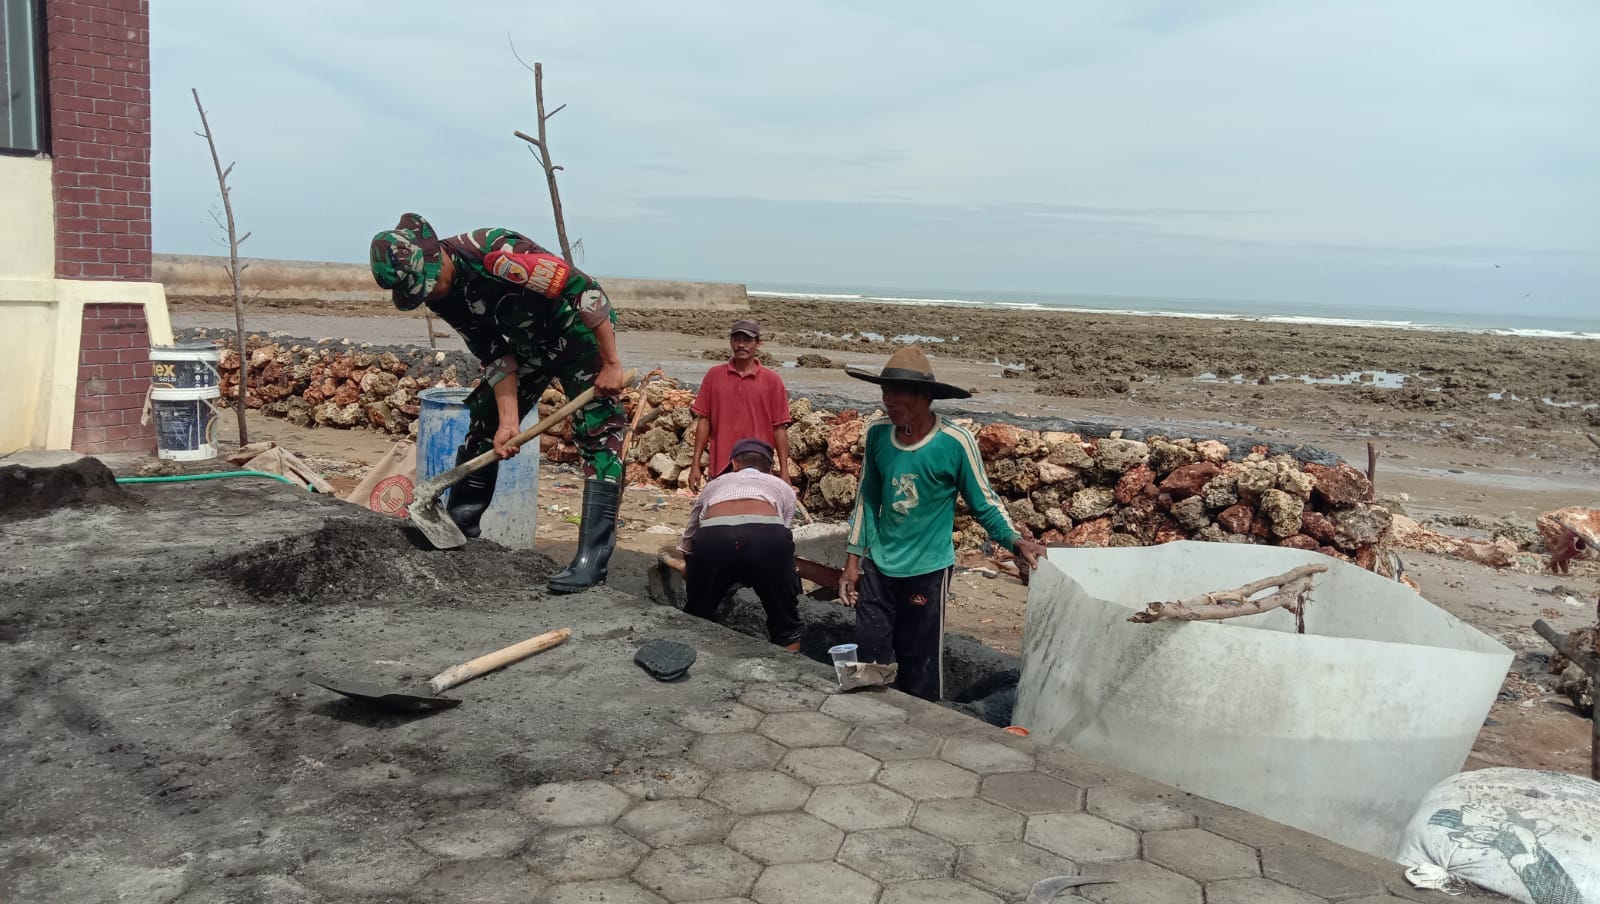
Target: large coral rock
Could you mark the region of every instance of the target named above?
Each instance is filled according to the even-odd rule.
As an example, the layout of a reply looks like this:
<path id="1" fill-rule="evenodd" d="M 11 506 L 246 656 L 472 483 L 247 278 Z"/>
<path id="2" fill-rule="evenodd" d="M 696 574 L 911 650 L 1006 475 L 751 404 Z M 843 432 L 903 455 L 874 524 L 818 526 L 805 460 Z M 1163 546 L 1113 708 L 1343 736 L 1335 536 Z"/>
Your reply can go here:
<path id="1" fill-rule="evenodd" d="M 1202 461 L 1181 466 L 1172 470 L 1159 486 L 1161 491 L 1170 494 L 1174 500 L 1182 500 L 1200 493 L 1208 483 L 1220 473 L 1219 467 L 1214 463 Z"/>
<path id="2" fill-rule="evenodd" d="M 1237 490 L 1241 498 L 1256 498 L 1275 485 L 1277 478 L 1276 468 L 1264 462 L 1247 464 L 1237 472 L 1236 481 Z"/>
<path id="3" fill-rule="evenodd" d="M 1126 505 L 1143 495 L 1147 487 L 1153 486 L 1155 481 L 1155 471 L 1147 464 L 1140 464 L 1128 470 L 1120 477 L 1115 486 L 1114 497 L 1117 504 Z"/>
<path id="4" fill-rule="evenodd" d="M 1317 550 L 1321 544 L 1315 539 L 1305 534 L 1297 533 L 1279 540 L 1277 545 L 1284 547 L 1312 551 Z"/>
<path id="5" fill-rule="evenodd" d="M 1219 525 L 1226 531 L 1233 534 L 1242 534 L 1250 532 L 1255 518 L 1255 511 L 1249 504 L 1239 503 L 1228 508 L 1219 513 L 1216 520 Z"/>
<path id="6" fill-rule="evenodd" d="M 1195 449 L 1201 461 L 1219 464 L 1227 459 L 1230 453 L 1228 446 L 1220 441 L 1212 440 L 1205 440 L 1197 443 Z"/>
<path id="7" fill-rule="evenodd" d="M 1037 534 L 1046 530 L 1050 526 L 1045 515 L 1036 509 L 1030 499 L 1022 498 L 1007 503 L 1007 510 L 1014 524 L 1025 525 Z"/>
<path id="8" fill-rule="evenodd" d="M 1238 503 L 1240 499 L 1236 485 L 1236 475 L 1225 471 L 1211 480 L 1202 488 L 1200 496 L 1208 510 L 1216 511 L 1230 507 Z"/>
<path id="9" fill-rule="evenodd" d="M 986 470 L 992 485 L 998 491 L 1006 496 L 1023 495 L 1031 492 L 1039 483 L 1039 475 L 1036 463 L 1026 458 L 1004 458 L 987 463 Z"/>
<path id="10" fill-rule="evenodd" d="M 1106 438 L 1097 441 L 1095 455 L 1095 462 L 1101 470 L 1113 474 L 1121 474 L 1147 460 L 1149 455 L 1149 448 L 1145 443 L 1131 440 Z"/>
<path id="11" fill-rule="evenodd" d="M 1101 517 L 1109 513 L 1115 505 L 1114 489 L 1108 487 L 1090 487 L 1073 494 L 1068 513 L 1076 523 Z"/>
<path id="12" fill-rule="evenodd" d="M 1280 473 L 1276 485 L 1278 489 L 1290 494 L 1303 501 L 1308 501 L 1311 497 L 1315 482 L 1311 475 L 1292 465 L 1284 468 Z"/>
<path id="13" fill-rule="evenodd" d="M 1351 549 L 1379 543 L 1388 535 L 1393 515 L 1387 508 L 1377 505 L 1361 504 L 1354 507 L 1336 512 L 1331 517 L 1336 529 L 1335 542 L 1342 548 Z"/>
<path id="14" fill-rule="evenodd" d="M 1202 498 L 1198 496 L 1192 496 L 1174 503 L 1171 509 L 1171 513 L 1181 527 L 1186 530 L 1192 532 L 1198 531 L 1211 523 Z"/>
<path id="15" fill-rule="evenodd" d="M 1098 518 L 1080 524 L 1068 531 L 1064 540 L 1065 545 L 1077 547 L 1106 547 L 1111 545 L 1112 529 L 1111 518 Z"/>
<path id="16" fill-rule="evenodd" d="M 1148 463 L 1155 473 L 1163 476 L 1175 469 L 1195 462 L 1198 457 L 1194 450 L 1179 444 L 1163 440 L 1151 441 Z"/>
<path id="17" fill-rule="evenodd" d="M 1049 463 L 1063 467 L 1083 469 L 1094 467 L 1095 461 L 1076 434 L 1045 434 L 1051 449 L 1046 459 Z M 1048 440 L 1053 436 L 1066 437 L 1058 440 Z"/>
<path id="18" fill-rule="evenodd" d="M 854 505 L 857 487 L 857 478 L 851 474 L 834 472 L 827 474 L 821 479 L 819 487 L 822 498 L 830 510 L 847 510 Z"/>
<path id="19" fill-rule="evenodd" d="M 1260 502 L 1261 513 L 1266 517 L 1272 535 L 1279 538 L 1285 538 L 1300 533 L 1305 505 L 1300 498 L 1280 490 L 1272 489 L 1263 493 Z"/>
<path id="20" fill-rule="evenodd" d="M 1039 483 L 1049 485 L 1061 484 L 1072 485 L 1081 485 L 1082 479 L 1082 470 L 1078 468 L 1058 465 L 1047 460 L 1036 462 Z"/>
<path id="21" fill-rule="evenodd" d="M 1302 516 L 1302 532 L 1326 545 L 1333 543 L 1337 532 L 1337 526 L 1322 513 L 1306 510 Z"/>
<path id="22" fill-rule="evenodd" d="M 976 438 L 981 455 L 986 461 L 1012 456 L 1023 431 L 1015 426 L 1003 423 L 993 423 L 984 426 L 977 431 Z"/>
<path id="23" fill-rule="evenodd" d="M 858 418 L 837 422 L 830 432 L 827 444 L 827 455 L 835 469 L 844 473 L 854 475 L 859 473 L 861 457 L 864 452 L 863 438 L 866 422 Z"/>
<path id="24" fill-rule="evenodd" d="M 1305 470 L 1314 480 L 1316 494 L 1330 506 L 1347 507 L 1371 499 L 1373 487 L 1364 474 L 1344 462 L 1331 466 L 1313 463 L 1305 465 Z"/>

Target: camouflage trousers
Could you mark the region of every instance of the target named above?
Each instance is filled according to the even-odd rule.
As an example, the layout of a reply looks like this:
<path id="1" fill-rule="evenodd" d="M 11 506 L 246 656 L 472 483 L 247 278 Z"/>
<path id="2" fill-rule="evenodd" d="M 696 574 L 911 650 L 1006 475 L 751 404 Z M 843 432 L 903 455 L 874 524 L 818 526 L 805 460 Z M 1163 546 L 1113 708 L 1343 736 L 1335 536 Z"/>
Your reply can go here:
<path id="1" fill-rule="evenodd" d="M 628 426 L 624 407 L 621 399 L 599 395 L 572 414 L 572 437 L 582 459 L 584 477 L 621 482 L 624 468 L 620 458 Z M 529 361 L 519 356 L 517 395 L 519 419 L 526 418 L 553 379 L 559 379 L 563 390 L 570 398 L 592 387 L 601 365 L 598 348 L 581 349 L 575 355 L 569 346 L 568 352 L 554 358 Z M 476 455 L 493 448 L 493 436 L 499 427 L 498 413 L 491 386 L 485 380 L 464 401 L 471 414 L 465 443 L 468 455 Z"/>

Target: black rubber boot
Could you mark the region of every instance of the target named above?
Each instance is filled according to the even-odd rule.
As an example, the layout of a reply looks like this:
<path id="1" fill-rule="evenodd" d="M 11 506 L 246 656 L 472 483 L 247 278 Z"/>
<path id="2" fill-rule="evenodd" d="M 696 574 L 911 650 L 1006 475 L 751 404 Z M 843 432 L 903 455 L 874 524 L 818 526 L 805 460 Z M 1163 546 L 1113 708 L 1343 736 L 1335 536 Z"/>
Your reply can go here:
<path id="1" fill-rule="evenodd" d="M 447 501 L 447 512 L 468 539 L 480 537 L 480 522 L 493 497 L 500 465 L 497 461 L 469 475 L 450 489 Z M 466 444 L 458 448 L 455 464 L 460 465 L 472 458 L 467 452 Z"/>
<path id="2" fill-rule="evenodd" d="M 585 481 L 578 551 L 567 568 L 552 577 L 547 588 L 554 593 L 571 593 L 581 591 L 604 581 L 608 572 L 608 565 L 615 543 L 616 523 L 622 488 L 621 484 L 597 479 L 590 479 Z"/>

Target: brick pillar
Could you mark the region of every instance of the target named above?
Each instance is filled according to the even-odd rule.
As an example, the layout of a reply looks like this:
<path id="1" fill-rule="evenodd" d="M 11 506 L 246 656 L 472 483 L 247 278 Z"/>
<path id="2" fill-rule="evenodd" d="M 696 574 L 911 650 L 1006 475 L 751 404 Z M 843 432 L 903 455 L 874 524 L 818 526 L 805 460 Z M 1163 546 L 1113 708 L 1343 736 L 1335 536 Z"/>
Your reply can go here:
<path id="1" fill-rule="evenodd" d="M 128 304 L 91 304 L 84 307 L 79 369 L 71 447 L 76 451 L 88 454 L 129 451 L 152 452 L 156 447 L 154 424 L 143 426 L 140 421 L 151 378 L 148 329 L 142 305 Z"/>
<path id="2" fill-rule="evenodd" d="M 55 202 L 56 276 L 63 279 L 108 279 L 149 282 L 151 271 L 149 0 L 52 0 L 45 4 L 51 144 Z"/>

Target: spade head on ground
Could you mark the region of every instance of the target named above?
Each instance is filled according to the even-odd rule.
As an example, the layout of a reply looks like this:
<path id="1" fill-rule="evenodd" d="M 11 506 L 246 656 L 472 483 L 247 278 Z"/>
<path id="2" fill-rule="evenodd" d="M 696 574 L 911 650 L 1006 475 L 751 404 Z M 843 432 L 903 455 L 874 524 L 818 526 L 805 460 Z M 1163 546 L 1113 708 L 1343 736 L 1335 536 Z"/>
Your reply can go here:
<path id="1" fill-rule="evenodd" d="M 461 699 L 398 692 L 365 683 L 331 679 L 321 676 L 313 675 L 306 678 L 310 683 L 342 695 L 361 705 L 392 712 L 421 712 L 454 707 L 461 703 Z"/>
<path id="2" fill-rule="evenodd" d="M 654 677 L 662 681 L 672 681 L 684 676 L 697 658 L 696 651 L 687 645 L 663 639 L 656 639 L 648 642 L 639 648 L 633 660 Z"/>

